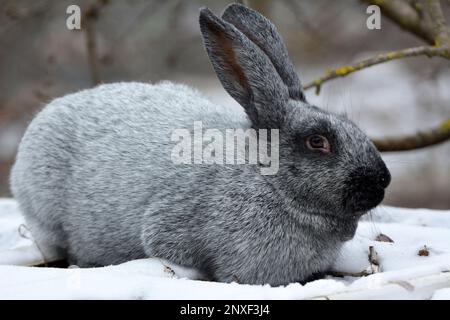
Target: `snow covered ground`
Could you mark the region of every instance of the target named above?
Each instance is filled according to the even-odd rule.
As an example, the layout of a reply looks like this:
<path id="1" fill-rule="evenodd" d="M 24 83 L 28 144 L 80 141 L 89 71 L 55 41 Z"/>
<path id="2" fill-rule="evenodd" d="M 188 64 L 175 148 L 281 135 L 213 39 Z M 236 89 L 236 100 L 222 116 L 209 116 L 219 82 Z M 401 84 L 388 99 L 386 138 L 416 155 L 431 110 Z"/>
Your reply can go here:
<path id="1" fill-rule="evenodd" d="M 41 261 L 42 257 L 23 227 L 19 233 L 19 227 L 23 222 L 15 201 L 10 199 L 0 199 L 0 299 L 267 299 L 450 299 L 450 211 L 421 210 L 380 207 L 360 222 L 355 238 L 346 244 L 333 269 L 341 273 L 359 273 L 370 268 L 368 257 L 369 246 L 373 246 L 378 255 L 381 272 L 364 277 L 349 276 L 341 277 L 330 277 L 310 282 L 303 286 L 297 283 L 282 287 L 242 285 L 235 283 L 227 284 L 196 280 L 200 277 L 198 272 L 170 264 L 158 259 L 147 259 L 132 261 L 121 265 L 90 269 L 71 268 L 67 269 L 27 267 L 29 265 Z M 384 234 L 395 242 L 375 241 L 380 234 Z"/>

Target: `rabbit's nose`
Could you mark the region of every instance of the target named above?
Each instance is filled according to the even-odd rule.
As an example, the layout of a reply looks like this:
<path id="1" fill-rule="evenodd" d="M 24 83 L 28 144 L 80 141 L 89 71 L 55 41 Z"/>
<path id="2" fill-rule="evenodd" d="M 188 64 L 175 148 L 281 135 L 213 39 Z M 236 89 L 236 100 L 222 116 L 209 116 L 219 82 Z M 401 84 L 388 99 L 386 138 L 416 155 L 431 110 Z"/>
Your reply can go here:
<path id="1" fill-rule="evenodd" d="M 391 176 L 389 171 L 383 162 L 382 165 L 377 168 L 361 168 L 356 171 L 359 173 L 355 173 L 355 177 L 353 181 L 356 185 L 364 190 L 370 191 L 380 189 L 386 189 L 389 184 L 391 180 Z"/>
<path id="2" fill-rule="evenodd" d="M 379 185 L 383 188 L 387 188 L 389 185 L 391 181 L 391 176 L 390 172 L 387 168 L 383 162 L 383 167 L 380 171 L 379 176 L 379 182 L 378 180 Z"/>
<path id="3" fill-rule="evenodd" d="M 356 211 L 367 211 L 377 206 L 384 198 L 385 189 L 389 184 L 391 179 L 390 174 L 386 167 L 382 166 L 377 168 L 369 167 L 360 167 L 353 171 L 346 183 L 347 187 L 344 199 L 344 206 L 349 210 L 353 212 Z"/>

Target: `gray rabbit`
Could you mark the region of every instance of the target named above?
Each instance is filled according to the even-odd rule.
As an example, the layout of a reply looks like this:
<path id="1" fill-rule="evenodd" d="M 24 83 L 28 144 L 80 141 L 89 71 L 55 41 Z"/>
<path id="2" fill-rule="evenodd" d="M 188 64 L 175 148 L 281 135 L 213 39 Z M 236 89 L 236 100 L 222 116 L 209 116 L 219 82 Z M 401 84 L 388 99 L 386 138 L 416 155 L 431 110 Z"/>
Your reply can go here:
<path id="1" fill-rule="evenodd" d="M 309 104 L 305 99 L 300 82 L 281 38 L 273 24 L 257 12 L 237 4 L 228 5 L 220 19 L 206 8 L 201 10 L 199 22 L 206 49 L 215 71 L 225 89 L 242 106 L 242 110 L 213 104 L 196 91 L 183 85 L 164 82 L 158 84 L 128 83 L 106 84 L 56 99 L 45 107 L 30 124 L 21 142 L 11 177 L 12 191 L 37 241 L 58 249 L 73 263 L 82 267 L 110 265 L 144 257 L 158 257 L 185 266 L 198 268 L 211 280 L 252 284 L 286 285 L 325 271 L 332 265 L 343 243 L 353 237 L 360 217 L 379 204 L 390 181 L 390 174 L 375 147 L 364 133 L 346 117 L 325 111 Z M 170 157 L 174 144 L 170 134 L 177 128 L 192 128 L 194 121 L 202 121 L 204 128 L 279 129 L 279 169 L 276 175 L 262 175 L 259 170 L 262 164 L 242 165 L 175 164 Z"/>

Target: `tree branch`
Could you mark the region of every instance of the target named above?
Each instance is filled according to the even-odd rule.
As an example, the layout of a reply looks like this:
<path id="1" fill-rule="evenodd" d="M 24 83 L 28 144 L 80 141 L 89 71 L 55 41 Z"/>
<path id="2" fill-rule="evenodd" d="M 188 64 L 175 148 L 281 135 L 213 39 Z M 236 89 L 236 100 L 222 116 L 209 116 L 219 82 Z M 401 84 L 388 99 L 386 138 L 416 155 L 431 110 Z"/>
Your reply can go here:
<path id="1" fill-rule="evenodd" d="M 441 7 L 439 0 L 427 0 L 427 9 L 429 13 L 432 23 L 431 33 L 435 42 L 435 46 L 439 47 L 440 46 L 450 46 L 450 32 L 447 26 Z"/>
<path id="2" fill-rule="evenodd" d="M 383 15 L 399 26 L 404 30 L 413 34 L 419 37 L 430 45 L 435 45 L 435 40 L 433 36 L 429 22 L 424 17 L 422 9 L 423 8 L 413 7 L 406 1 L 402 0 L 363 0 L 370 4 L 379 6 Z"/>
<path id="3" fill-rule="evenodd" d="M 380 152 L 404 151 L 417 149 L 426 147 L 438 144 L 450 139 L 450 118 L 449 118 L 438 126 L 438 127 L 430 129 L 426 131 L 420 131 L 415 134 L 409 136 L 399 137 L 391 137 L 380 139 L 374 139 L 372 140 L 375 145 Z"/>
<path id="4" fill-rule="evenodd" d="M 398 59 L 417 56 L 440 57 L 450 60 L 450 31 L 446 23 L 439 0 L 428 0 L 424 3 L 420 2 L 410 2 L 402 0 L 363 0 L 365 2 L 379 6 L 384 15 L 405 30 L 421 38 L 431 45 L 411 48 L 400 50 L 378 55 L 374 57 L 366 59 L 358 63 L 328 71 L 324 76 L 305 85 L 304 90 L 316 87 L 316 94 L 320 94 L 321 85 L 325 82 L 340 77 L 346 76 L 352 73 L 374 65 Z M 383 152 L 396 151 L 404 151 L 422 148 L 434 145 L 450 139 L 450 118 L 437 127 L 426 131 L 425 130 L 409 136 L 399 137 L 390 137 L 382 139 L 374 139 L 373 141 L 379 151 Z"/>
<path id="5" fill-rule="evenodd" d="M 404 29 L 420 37 L 433 46 L 423 46 L 401 50 L 379 55 L 375 57 L 367 59 L 355 64 L 328 71 L 327 74 L 316 80 L 309 83 L 304 86 L 305 90 L 316 87 L 316 94 L 319 94 L 321 86 L 324 82 L 340 77 L 346 76 L 349 74 L 374 65 L 402 58 L 424 55 L 430 57 L 439 56 L 450 60 L 450 31 L 446 23 L 440 4 L 440 0 L 427 0 L 424 6 L 419 6 L 417 3 L 413 8 L 408 1 L 401 0 L 362 0 L 371 4 L 379 6 L 383 13 L 394 22 Z"/>
<path id="6" fill-rule="evenodd" d="M 320 93 L 321 85 L 325 82 L 339 77 L 343 77 L 360 70 L 375 65 L 386 62 L 408 57 L 423 56 L 434 57 L 438 56 L 450 59 L 450 48 L 444 47 L 420 46 L 391 52 L 378 55 L 374 57 L 366 59 L 352 65 L 345 66 L 329 71 L 323 76 L 309 83 L 304 86 L 305 91 L 306 90 L 316 86 L 316 94 Z"/>
<path id="7" fill-rule="evenodd" d="M 91 4 L 85 12 L 83 18 L 83 28 L 85 32 L 86 40 L 86 45 L 88 62 L 91 79 L 92 83 L 94 86 L 100 83 L 101 79 L 98 61 L 98 55 L 97 44 L 94 26 L 96 21 L 98 20 L 100 11 L 104 6 L 108 4 L 108 0 L 100 0 Z"/>
<path id="8" fill-rule="evenodd" d="M 85 34 L 86 38 L 86 45 L 88 62 L 89 70 L 91 78 L 92 85 L 98 85 L 101 81 L 100 73 L 98 63 L 97 43 L 96 42 L 95 32 L 92 21 L 88 18 L 84 25 Z"/>

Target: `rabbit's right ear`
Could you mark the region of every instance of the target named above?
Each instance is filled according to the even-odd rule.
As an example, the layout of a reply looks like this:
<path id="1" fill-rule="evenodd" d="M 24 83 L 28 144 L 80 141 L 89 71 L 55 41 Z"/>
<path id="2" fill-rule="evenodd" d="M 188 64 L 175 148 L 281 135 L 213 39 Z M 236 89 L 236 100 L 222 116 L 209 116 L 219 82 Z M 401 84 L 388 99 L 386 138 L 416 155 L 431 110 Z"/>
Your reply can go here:
<path id="1" fill-rule="evenodd" d="M 261 49 L 270 59 L 289 91 L 290 98 L 296 100 L 305 101 L 303 90 L 294 66 L 288 55 L 286 47 L 281 37 L 273 23 L 262 15 L 256 11 L 239 4 L 230 4 L 225 10 L 222 16 L 222 19 L 232 24 Z"/>
<path id="2" fill-rule="evenodd" d="M 222 84 L 231 96 L 243 106 L 254 128 L 278 128 L 284 120 L 286 112 L 285 108 L 286 102 L 289 98 L 289 92 L 272 63 L 264 52 L 231 24 L 215 16 L 208 8 L 201 9 L 199 22 L 206 49 L 212 64 Z"/>

